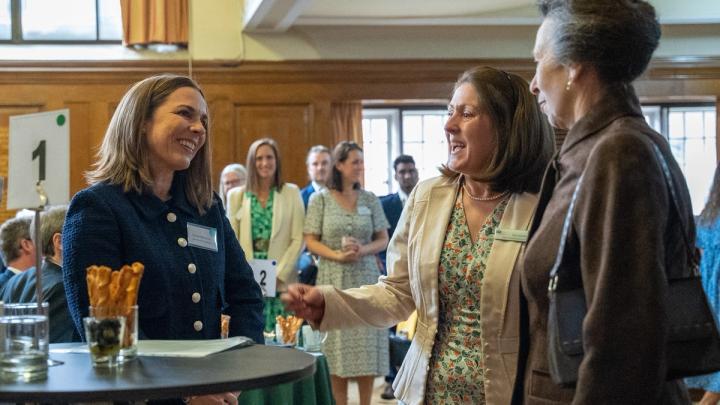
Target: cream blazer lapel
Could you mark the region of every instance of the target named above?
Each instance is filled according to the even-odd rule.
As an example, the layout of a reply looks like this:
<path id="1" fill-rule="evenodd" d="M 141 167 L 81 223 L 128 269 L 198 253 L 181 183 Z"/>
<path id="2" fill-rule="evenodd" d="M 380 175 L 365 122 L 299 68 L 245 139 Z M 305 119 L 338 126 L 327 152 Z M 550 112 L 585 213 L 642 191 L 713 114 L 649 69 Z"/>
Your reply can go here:
<path id="1" fill-rule="evenodd" d="M 481 290 L 481 318 L 486 371 L 485 376 L 486 382 L 485 391 L 487 404 L 502 404 L 510 402 L 515 374 L 519 341 L 519 276 L 517 265 L 526 245 L 527 233 L 537 204 L 537 195 L 524 193 L 512 195 L 498 227 L 488 260 Z"/>
<path id="2" fill-rule="evenodd" d="M 438 281 L 438 268 L 442 249 L 446 236 L 446 232 L 459 186 L 459 181 L 443 181 L 436 185 L 424 196 L 426 199 L 424 212 L 422 212 L 422 220 L 415 223 L 416 229 L 410 230 L 410 234 L 415 236 L 410 242 L 409 250 L 416 256 L 414 262 L 420 265 L 416 267 L 418 272 L 414 277 L 420 281 L 418 288 L 420 300 L 416 300 L 418 310 L 426 312 L 424 315 L 419 312 L 419 319 L 431 322 L 430 329 L 434 331 L 437 326 L 439 304 Z M 424 203 L 420 200 L 415 202 L 416 205 Z"/>
<path id="3" fill-rule="evenodd" d="M 271 231 L 270 244 L 275 240 L 278 233 L 282 225 L 282 224 L 287 221 L 283 221 L 284 207 L 287 205 L 285 201 L 285 194 L 281 193 L 276 190 L 274 196 L 272 218 L 272 227 Z"/>
<path id="4" fill-rule="evenodd" d="M 234 222 L 238 224 L 238 229 L 236 231 L 238 239 L 248 261 L 252 260 L 254 256 L 253 244 L 252 242 L 251 219 L 251 206 L 250 201 L 245 198 L 245 188 L 243 187 L 237 192 L 240 194 L 239 199 L 239 208 L 234 215 Z"/>

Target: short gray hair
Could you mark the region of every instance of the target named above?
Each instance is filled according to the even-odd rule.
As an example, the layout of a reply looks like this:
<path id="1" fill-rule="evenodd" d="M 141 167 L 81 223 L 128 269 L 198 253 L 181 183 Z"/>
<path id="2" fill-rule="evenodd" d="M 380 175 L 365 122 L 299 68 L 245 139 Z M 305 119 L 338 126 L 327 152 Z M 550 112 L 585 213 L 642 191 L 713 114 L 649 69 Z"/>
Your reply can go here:
<path id="1" fill-rule="evenodd" d="M 553 23 L 550 48 L 556 59 L 560 64 L 578 63 L 591 65 L 605 84 L 621 83 L 626 84 L 631 82 L 641 75 L 646 68 L 654 51 L 657 47 L 661 36 L 661 30 L 653 6 L 642 0 L 540 0 L 538 4 L 542 15 Z"/>
<path id="2" fill-rule="evenodd" d="M 325 153 L 329 154 L 330 156 L 331 152 L 329 148 L 323 145 L 315 145 L 310 148 L 306 157 L 306 166 L 309 162 L 309 159 L 312 154 Z"/>
<path id="3" fill-rule="evenodd" d="M 21 240 L 30 240 L 30 231 L 31 217 L 20 217 L 18 218 L 12 218 L 3 223 L 0 227 L 0 252 L 2 255 L 6 265 L 10 262 L 14 261 L 20 257 L 19 251 Z"/>
<path id="4" fill-rule="evenodd" d="M 53 241 L 53 236 L 57 233 L 61 234 L 67 210 L 66 204 L 52 207 L 41 213 L 41 218 L 40 239 L 39 242 L 35 234 L 35 217 L 32 217 L 30 228 L 30 235 L 35 244 L 36 248 L 42 246 L 42 252 L 45 257 L 51 257 L 55 255 L 55 251 Z"/>
<path id="5" fill-rule="evenodd" d="M 218 190 L 221 200 L 224 206 L 226 203 L 226 192 L 224 192 L 223 183 L 223 176 L 228 173 L 233 172 L 239 176 L 247 179 L 247 170 L 242 164 L 236 163 L 231 163 L 224 167 L 220 175 Z"/>

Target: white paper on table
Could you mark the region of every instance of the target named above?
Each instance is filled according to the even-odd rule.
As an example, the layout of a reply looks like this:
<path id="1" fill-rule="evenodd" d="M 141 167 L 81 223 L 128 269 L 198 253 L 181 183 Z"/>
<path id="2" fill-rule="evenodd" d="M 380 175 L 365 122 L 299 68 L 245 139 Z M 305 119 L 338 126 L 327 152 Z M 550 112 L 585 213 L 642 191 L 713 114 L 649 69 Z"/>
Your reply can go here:
<path id="1" fill-rule="evenodd" d="M 269 260 L 255 259 L 248 262 L 253 271 L 255 280 L 259 285 L 265 297 L 276 297 L 277 260 Z"/>
<path id="2" fill-rule="evenodd" d="M 200 358 L 238 346 L 247 346 L 253 344 L 252 338 L 237 336 L 226 339 L 202 340 L 140 340 L 138 343 L 138 355 L 143 356 Z M 89 353 L 87 344 L 79 344 L 71 347 L 53 348 L 49 351 L 52 353 Z"/>

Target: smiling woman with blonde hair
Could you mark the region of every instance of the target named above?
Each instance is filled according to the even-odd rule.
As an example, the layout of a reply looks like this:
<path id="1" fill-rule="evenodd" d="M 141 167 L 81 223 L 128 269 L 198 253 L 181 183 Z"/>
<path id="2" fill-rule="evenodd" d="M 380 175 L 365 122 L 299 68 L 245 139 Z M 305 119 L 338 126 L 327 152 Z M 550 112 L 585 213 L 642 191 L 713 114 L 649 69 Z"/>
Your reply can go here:
<path id="1" fill-rule="evenodd" d="M 83 336 L 82 318 L 88 315 L 88 295 L 85 269 L 92 265 L 101 265 L 116 269 L 134 262 L 141 262 L 146 269 L 138 293 L 140 339 L 216 339 L 220 337 L 221 313 L 231 315 L 230 336 L 249 336 L 259 343 L 263 342 L 261 313 L 262 305 L 260 289 L 226 218 L 219 199 L 212 191 L 210 167 L 210 135 L 207 103 L 199 86 L 188 77 L 167 74 L 147 78 L 133 85 L 120 101 L 104 137 L 94 169 L 86 175 L 91 186 L 75 194 L 69 207 L 62 234 L 63 252 L 63 275 L 70 312 L 78 332 Z M 232 392 L 189 399 L 189 403 L 216 404 L 237 404 L 237 398 Z M 215 236 L 205 238 L 195 236 L 203 233 Z"/>
<path id="2" fill-rule="evenodd" d="M 228 195 L 227 214 L 231 225 L 245 253 L 247 260 L 260 259 L 272 259 L 277 261 L 277 295 L 285 291 L 288 284 L 297 282 L 296 263 L 303 246 L 302 230 L 304 218 L 304 208 L 298 187 L 294 184 L 284 182 L 282 178 L 280 151 L 277 144 L 272 138 L 263 138 L 253 142 L 248 150 L 246 164 L 248 175 L 246 186 L 232 189 Z M 278 297 L 266 297 L 264 307 L 265 331 L 274 331 L 277 315 L 287 315 Z"/>

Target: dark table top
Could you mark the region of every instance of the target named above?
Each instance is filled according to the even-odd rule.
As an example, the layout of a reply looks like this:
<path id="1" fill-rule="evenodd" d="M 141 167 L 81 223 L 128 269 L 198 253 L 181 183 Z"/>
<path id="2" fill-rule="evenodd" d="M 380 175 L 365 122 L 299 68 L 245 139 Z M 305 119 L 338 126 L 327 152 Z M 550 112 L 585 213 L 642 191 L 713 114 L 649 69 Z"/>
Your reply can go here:
<path id="1" fill-rule="evenodd" d="M 315 358 L 311 355 L 289 348 L 255 345 L 248 347 L 227 351 L 200 358 L 140 357 L 113 371 L 92 368 L 88 354 L 68 353 L 51 353 L 51 359 L 62 361 L 62 365 L 49 367 L 47 380 L 33 383 L 0 383 L 0 401 L 44 401 L 49 402 L 132 400 L 174 398 L 223 392 L 247 390 L 296 381 L 312 375 L 315 371 Z"/>

